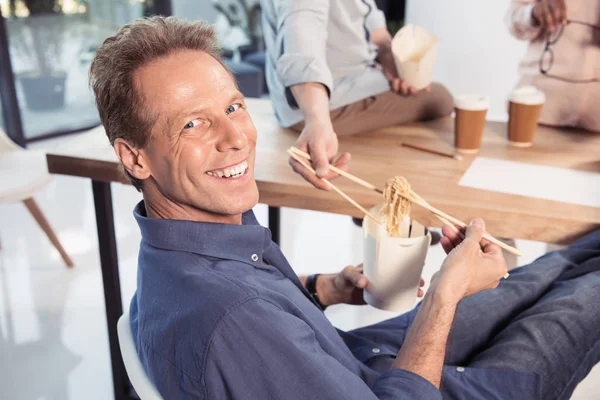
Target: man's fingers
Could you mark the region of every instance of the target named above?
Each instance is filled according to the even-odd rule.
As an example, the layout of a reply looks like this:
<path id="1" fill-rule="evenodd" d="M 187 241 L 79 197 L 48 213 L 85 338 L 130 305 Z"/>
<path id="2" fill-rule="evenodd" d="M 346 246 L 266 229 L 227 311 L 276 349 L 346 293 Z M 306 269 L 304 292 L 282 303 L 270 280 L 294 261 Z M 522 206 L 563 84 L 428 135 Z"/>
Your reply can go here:
<path id="1" fill-rule="evenodd" d="M 475 242 L 478 244 L 480 243 L 485 232 L 485 224 L 483 220 L 478 218 L 474 218 L 470 223 L 467 228 L 465 236 L 465 240 L 470 240 Z"/>
<path id="2" fill-rule="evenodd" d="M 444 225 L 442 228 L 442 232 L 443 236 L 444 236 L 450 239 L 450 240 L 454 240 L 458 238 L 458 234 L 449 226 L 448 225 Z"/>
<path id="3" fill-rule="evenodd" d="M 327 191 L 331 189 L 329 185 L 325 182 L 319 178 L 312 172 L 307 169 L 291 157 L 289 162 L 294 171 L 299 174 L 307 181 L 317 188 L 323 190 Z"/>
<path id="4" fill-rule="evenodd" d="M 368 281 L 366 277 L 358 269 L 353 266 L 347 266 L 343 271 L 343 275 L 347 281 L 351 282 L 355 287 L 362 288 L 366 287 Z"/>
<path id="5" fill-rule="evenodd" d="M 452 244 L 451 240 L 447 237 L 442 237 L 440 240 L 440 244 L 441 244 L 443 249 L 446 254 L 448 254 L 453 250 L 455 246 Z"/>
<path id="6" fill-rule="evenodd" d="M 411 95 L 415 95 L 417 93 L 417 89 L 413 86 L 410 86 L 409 89 Z"/>
<path id="7" fill-rule="evenodd" d="M 503 253 L 501 247 L 493 243 L 489 242 L 486 241 L 486 243 L 482 245 L 482 249 L 483 253 L 489 256 L 498 257 L 502 257 L 503 259 Z"/>
<path id="8" fill-rule="evenodd" d="M 431 86 L 428 86 L 423 90 L 428 93 L 431 92 Z"/>
<path id="9" fill-rule="evenodd" d="M 421 277 L 419 286 L 422 287 L 425 285 L 425 282 L 423 278 L 422 279 Z"/>
<path id="10" fill-rule="evenodd" d="M 447 226 L 442 227 L 442 234 L 449 239 L 453 247 L 455 247 L 459 245 L 462 241 L 463 240 L 450 226 L 446 225 Z M 457 228 L 458 230 L 464 234 L 464 229 L 462 228 Z"/>

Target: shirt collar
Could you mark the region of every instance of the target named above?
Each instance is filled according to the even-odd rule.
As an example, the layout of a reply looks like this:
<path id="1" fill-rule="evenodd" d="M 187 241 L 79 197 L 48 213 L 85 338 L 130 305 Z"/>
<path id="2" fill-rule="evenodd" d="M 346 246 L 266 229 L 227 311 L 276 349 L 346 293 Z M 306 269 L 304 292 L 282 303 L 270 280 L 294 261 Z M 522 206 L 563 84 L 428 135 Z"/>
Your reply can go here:
<path id="1" fill-rule="evenodd" d="M 263 255 L 271 241 L 271 234 L 268 229 L 260 226 L 251 210 L 242 215 L 242 225 L 163 219 L 147 217 L 144 201 L 140 201 L 134 210 L 134 215 L 141 230 L 142 240 L 154 247 L 169 250 L 190 252 L 211 257 L 241 261 L 259 267 L 263 262 Z"/>

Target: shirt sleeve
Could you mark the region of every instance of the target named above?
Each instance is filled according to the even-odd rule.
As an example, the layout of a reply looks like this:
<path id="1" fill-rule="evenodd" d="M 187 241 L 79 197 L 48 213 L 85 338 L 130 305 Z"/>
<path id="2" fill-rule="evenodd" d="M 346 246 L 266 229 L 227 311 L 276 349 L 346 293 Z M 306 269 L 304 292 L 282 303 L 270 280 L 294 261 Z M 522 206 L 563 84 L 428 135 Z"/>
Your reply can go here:
<path id="1" fill-rule="evenodd" d="M 282 399 L 291 400 L 324 399 L 365 400 L 383 399 L 442 400 L 441 394 L 438 389 L 422 377 L 404 370 L 395 369 L 381 375 L 371 388 L 355 373 L 323 350 L 316 338 L 315 332 L 301 319 L 283 310 L 278 306 L 263 299 L 252 299 L 230 311 L 215 330 L 207 355 L 204 377 L 208 398 L 215 399 L 233 398 L 238 399 Z"/>
<path id="2" fill-rule="evenodd" d="M 365 25 L 369 32 L 379 28 L 387 28 L 386 18 L 383 12 L 379 10 L 374 0 L 363 0 L 366 5 L 370 8 L 365 20 Z"/>
<path id="3" fill-rule="evenodd" d="M 297 104 L 290 91 L 291 85 L 310 82 L 318 82 L 325 86 L 329 94 L 333 89 L 333 77 L 327 63 L 326 51 L 327 41 L 327 30 L 329 10 L 329 0 L 274 0 L 277 18 L 277 29 L 282 39 L 281 53 L 276 62 L 277 75 L 285 88 L 287 101 L 292 108 L 297 108 Z"/>
<path id="4" fill-rule="evenodd" d="M 512 0 L 508 11 L 505 17 L 505 21 L 512 35 L 518 39 L 523 40 L 535 40 L 541 33 L 541 27 L 535 25 L 532 16 L 533 9 L 535 5 L 535 0 Z"/>

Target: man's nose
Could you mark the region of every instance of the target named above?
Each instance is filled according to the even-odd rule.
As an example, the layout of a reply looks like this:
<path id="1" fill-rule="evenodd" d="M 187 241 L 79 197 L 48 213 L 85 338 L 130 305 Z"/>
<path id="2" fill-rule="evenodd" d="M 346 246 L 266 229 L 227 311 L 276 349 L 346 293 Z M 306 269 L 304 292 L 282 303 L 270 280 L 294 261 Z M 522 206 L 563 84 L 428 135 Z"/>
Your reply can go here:
<path id="1" fill-rule="evenodd" d="M 246 134 L 242 130 L 242 129 L 229 118 L 226 117 L 221 120 L 219 132 L 219 138 L 217 142 L 217 151 L 239 150 L 245 148 L 248 142 Z"/>

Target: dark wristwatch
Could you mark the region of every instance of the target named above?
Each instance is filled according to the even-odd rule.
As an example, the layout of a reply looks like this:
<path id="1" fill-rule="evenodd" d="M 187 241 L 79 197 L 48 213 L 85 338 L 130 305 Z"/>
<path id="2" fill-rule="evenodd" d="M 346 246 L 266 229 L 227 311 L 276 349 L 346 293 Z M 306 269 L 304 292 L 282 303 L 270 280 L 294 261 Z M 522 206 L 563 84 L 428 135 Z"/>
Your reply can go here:
<path id="1" fill-rule="evenodd" d="M 314 274 L 309 276 L 308 275 L 306 282 L 306 288 L 309 293 L 312 297 L 316 304 L 324 311 L 327 307 L 327 306 L 323 304 L 320 300 L 316 291 L 316 286 L 317 278 L 321 275 L 319 274 Z"/>

